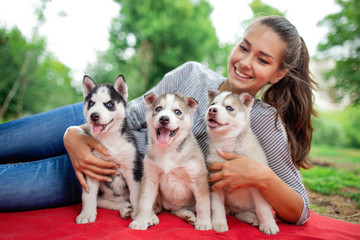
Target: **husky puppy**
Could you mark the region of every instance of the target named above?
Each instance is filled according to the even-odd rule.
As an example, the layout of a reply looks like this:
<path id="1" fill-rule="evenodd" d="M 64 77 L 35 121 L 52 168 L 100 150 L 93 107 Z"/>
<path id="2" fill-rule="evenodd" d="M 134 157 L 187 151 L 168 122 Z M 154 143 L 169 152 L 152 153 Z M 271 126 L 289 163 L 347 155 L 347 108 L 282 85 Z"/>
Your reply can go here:
<path id="1" fill-rule="evenodd" d="M 173 94 L 169 93 L 163 95 L 151 94 L 145 95 L 145 101 L 147 105 L 147 123 L 149 134 L 149 139 L 146 154 L 144 160 L 144 175 L 142 180 L 138 214 L 129 227 L 133 229 L 137 229 L 146 230 L 153 215 L 152 208 L 158 193 L 161 199 L 162 207 L 191 224 L 195 225 L 195 229 L 202 230 L 206 230 L 211 229 L 210 206 L 209 188 L 207 178 L 208 172 L 204 160 L 203 154 L 192 132 L 192 116 L 197 106 L 196 100 L 190 97 L 184 97 L 178 94 Z M 194 213 L 196 210 L 196 217 Z"/>
<path id="2" fill-rule="evenodd" d="M 221 93 L 216 90 L 210 90 L 208 94 L 209 106 L 205 119 L 207 123 L 207 130 L 209 138 L 209 151 L 207 160 L 209 164 L 224 161 L 215 150 L 220 149 L 249 157 L 267 166 L 267 160 L 262 148 L 250 127 L 250 113 L 254 100 L 250 94 L 244 93 L 239 96 L 229 92 L 225 92 Z M 271 207 L 262 196 L 258 189 L 252 187 L 245 189 L 238 189 L 226 196 L 223 190 L 215 191 L 211 193 L 212 226 L 215 231 L 220 232 L 227 231 L 228 227 L 226 217 L 226 212 L 234 214 L 239 220 L 246 222 L 254 226 L 259 226 L 259 230 L 266 234 L 276 234 L 279 229 L 274 219 Z"/>
<path id="3" fill-rule="evenodd" d="M 97 207 L 118 210 L 122 218 L 127 219 L 137 212 L 140 184 L 143 172 L 142 155 L 138 152 L 135 138 L 129 129 L 127 124 L 126 113 L 126 103 L 128 96 L 128 89 L 124 77 L 120 74 L 113 85 L 104 84 L 96 85 L 90 77 L 84 76 L 83 83 L 84 109 L 84 114 L 87 122 L 88 134 L 95 138 L 110 150 L 111 156 L 105 157 L 95 150 L 92 152 L 97 156 L 106 160 L 111 160 L 119 165 L 117 175 L 111 176 L 113 182 L 100 182 L 92 178 L 87 176 L 86 180 L 90 188 L 89 192 L 83 190 L 82 197 L 82 210 L 80 214 L 76 219 L 76 223 L 87 223 L 96 221 Z"/>

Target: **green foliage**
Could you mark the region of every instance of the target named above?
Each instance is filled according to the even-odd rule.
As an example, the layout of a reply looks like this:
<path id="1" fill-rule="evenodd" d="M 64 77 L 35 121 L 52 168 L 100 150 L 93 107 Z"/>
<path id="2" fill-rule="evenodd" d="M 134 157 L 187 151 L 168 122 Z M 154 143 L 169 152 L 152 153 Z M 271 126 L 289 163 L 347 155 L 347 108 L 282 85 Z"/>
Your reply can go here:
<path id="1" fill-rule="evenodd" d="M 272 7 L 271 6 L 264 3 L 260 0 L 253 0 L 249 5 L 254 15 L 253 19 L 255 19 L 259 17 L 266 16 L 276 15 L 281 16 L 285 16 L 285 13 L 281 12 L 277 9 Z"/>
<path id="2" fill-rule="evenodd" d="M 305 186 L 316 192 L 327 195 L 332 194 L 337 194 L 345 196 L 350 197 L 360 205 L 360 176 L 355 171 L 351 171 L 344 169 L 335 168 L 329 167 L 318 167 L 316 166 L 309 170 L 302 170 L 303 181 Z M 346 190 L 350 188 L 356 190 L 355 193 Z"/>
<path id="3" fill-rule="evenodd" d="M 360 106 L 356 105 L 352 105 L 354 106 L 349 106 L 343 110 L 339 111 L 319 111 L 319 118 L 312 118 L 312 122 L 315 129 L 313 136 L 312 144 L 326 144 L 332 146 L 342 146 L 352 148 L 356 148 L 360 147 L 360 131 L 359 127 L 360 117 Z"/>
<path id="4" fill-rule="evenodd" d="M 355 104 L 360 104 L 360 43 L 360 1 L 356 0 L 336 0 L 336 2 L 341 8 L 340 12 L 328 15 L 318 25 L 325 25 L 330 29 L 325 42 L 318 45 L 318 50 L 329 56 L 336 59 L 336 67 L 325 74 L 326 79 L 336 78 L 336 80 L 332 86 L 336 89 L 335 94 L 336 100 L 342 99 L 345 95 L 349 95 L 351 100 Z"/>
<path id="5" fill-rule="evenodd" d="M 335 147 L 327 145 L 323 145 L 313 144 L 309 156 L 310 159 L 315 159 L 320 162 L 332 164 L 339 166 L 350 164 L 356 168 L 360 168 L 360 150 L 358 149 L 349 148 Z"/>
<path id="6" fill-rule="evenodd" d="M 130 96 L 141 94 L 161 80 L 166 73 L 187 61 L 199 61 L 207 64 L 213 69 L 223 71 L 227 64 L 228 48 L 221 48 L 210 19 L 210 15 L 212 10 L 210 4 L 204 0 L 195 1 L 187 0 L 160 0 L 156 1 L 136 0 L 116 0 L 121 6 L 119 17 L 113 19 L 110 38 L 111 47 L 107 52 L 99 54 L 99 63 L 89 67 L 89 72 L 93 72 L 94 79 L 111 81 L 120 73 L 124 75 L 129 86 Z"/>
<path id="7" fill-rule="evenodd" d="M 340 126 L 338 122 L 330 118 L 325 118 L 319 117 L 321 118 L 312 118 L 312 121 L 315 131 L 313 134 L 312 144 L 324 144 L 332 146 L 344 146 L 345 142 L 344 144 L 345 134 L 343 128 Z"/>
<path id="8" fill-rule="evenodd" d="M 358 105 L 356 106 L 350 106 L 345 109 L 339 116 L 339 119 L 344 130 L 346 135 L 346 145 L 350 147 L 360 147 L 360 130 L 359 126 L 360 120 L 360 106 Z"/>
<path id="9" fill-rule="evenodd" d="M 28 42 L 17 28 L 10 29 L 0 28 L 0 60 L 1 64 L 0 73 L 0 111 L 3 115 L 2 117 L 6 119 L 18 118 L 25 114 L 32 114 L 41 112 L 72 103 L 81 99 L 74 89 L 70 85 L 71 78 L 69 77 L 70 69 L 58 61 L 50 54 L 45 51 L 46 47 L 44 39 L 34 36 L 30 43 Z"/>

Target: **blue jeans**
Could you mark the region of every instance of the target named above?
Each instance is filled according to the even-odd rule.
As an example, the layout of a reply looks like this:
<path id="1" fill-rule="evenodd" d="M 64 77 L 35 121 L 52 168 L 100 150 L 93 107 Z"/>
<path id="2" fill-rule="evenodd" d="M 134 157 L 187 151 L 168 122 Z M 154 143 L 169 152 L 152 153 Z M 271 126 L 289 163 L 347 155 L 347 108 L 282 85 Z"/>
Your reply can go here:
<path id="1" fill-rule="evenodd" d="M 5 123 L 0 125 L 0 211 L 21 211 L 62 206 L 68 205 L 80 202 L 81 198 L 81 187 L 76 177 L 70 160 L 63 145 L 63 135 L 67 127 L 84 123 L 83 110 L 83 103 L 78 103 L 39 114 Z"/>

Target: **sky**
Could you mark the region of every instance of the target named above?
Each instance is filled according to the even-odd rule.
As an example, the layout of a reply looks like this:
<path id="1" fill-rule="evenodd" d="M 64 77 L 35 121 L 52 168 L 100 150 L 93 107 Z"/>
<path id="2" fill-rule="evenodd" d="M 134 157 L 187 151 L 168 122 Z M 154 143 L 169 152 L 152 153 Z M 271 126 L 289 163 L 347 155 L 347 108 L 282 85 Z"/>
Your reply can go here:
<path id="1" fill-rule="evenodd" d="M 46 22 L 40 29 L 40 34 L 47 38 L 47 49 L 51 52 L 63 63 L 72 69 L 73 78 L 80 81 L 85 73 L 85 69 L 88 63 L 94 63 L 96 59 L 96 52 L 105 50 L 110 46 L 108 41 L 111 19 L 117 15 L 120 9 L 119 5 L 111 0 L 52 0 L 47 6 L 45 12 Z M 317 23 L 327 15 L 340 10 L 333 0 L 262 0 L 266 3 L 286 13 L 286 17 L 295 25 L 308 46 L 310 55 L 313 56 L 316 52 L 316 46 L 325 36 L 327 32 L 326 27 L 318 27 Z M 210 0 L 213 10 L 211 18 L 220 42 L 235 43 L 237 37 L 242 36 L 243 28 L 241 22 L 252 17 L 252 13 L 248 4 L 253 0 Z M 0 0 L 0 26 L 10 28 L 16 25 L 28 39 L 32 34 L 32 28 L 38 24 L 34 13 L 36 6 L 40 4 L 40 0 Z"/>

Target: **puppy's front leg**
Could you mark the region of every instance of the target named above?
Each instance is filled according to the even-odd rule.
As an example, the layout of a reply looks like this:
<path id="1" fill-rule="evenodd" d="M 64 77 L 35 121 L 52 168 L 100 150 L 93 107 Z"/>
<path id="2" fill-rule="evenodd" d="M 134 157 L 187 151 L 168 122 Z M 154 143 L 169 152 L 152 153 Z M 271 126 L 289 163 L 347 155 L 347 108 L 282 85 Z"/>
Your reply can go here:
<path id="1" fill-rule="evenodd" d="M 99 187 L 99 182 L 96 180 L 89 177 L 86 178 L 86 179 L 90 189 L 89 193 L 84 190 L 83 189 L 82 196 L 82 210 L 81 212 L 76 219 L 76 223 L 81 224 L 86 223 L 93 222 L 96 220 L 97 210 L 97 198 Z"/>
<path id="2" fill-rule="evenodd" d="M 211 224 L 211 219 L 210 200 L 209 189 L 206 175 L 202 176 L 204 177 L 199 177 L 195 182 L 191 184 L 191 188 L 195 198 L 196 202 L 196 208 L 197 218 L 195 224 L 195 229 L 200 230 L 208 230 L 212 229 Z"/>
<path id="3" fill-rule="evenodd" d="M 279 232 L 279 228 L 276 223 L 274 217 L 273 218 L 272 208 L 269 203 L 265 200 L 257 188 L 252 188 L 250 189 L 255 205 L 255 211 L 257 216 L 259 220 L 259 230 L 265 234 L 269 235 L 271 234 L 275 234 Z"/>
<path id="4" fill-rule="evenodd" d="M 158 225 L 159 221 L 153 210 L 154 203 L 158 193 L 159 183 L 159 178 L 157 169 L 150 166 L 144 160 L 144 169 L 146 169 L 141 183 L 141 189 L 137 215 L 136 215 L 134 220 L 130 223 L 129 228 L 142 230 L 146 230 L 150 225 Z"/>
<path id="5" fill-rule="evenodd" d="M 228 231 L 229 228 L 228 228 L 226 216 L 225 201 L 225 195 L 222 189 L 210 193 L 212 194 L 211 195 L 211 201 L 212 221 L 212 228 L 217 232 L 221 232 Z"/>
<path id="6" fill-rule="evenodd" d="M 129 195 L 130 202 L 132 206 L 133 211 L 132 212 L 131 218 L 134 219 L 138 211 L 138 208 L 140 196 L 140 190 L 141 182 L 136 182 L 134 179 L 132 174 L 128 174 L 128 176 L 126 176 L 126 180 L 129 188 L 130 196 Z"/>

